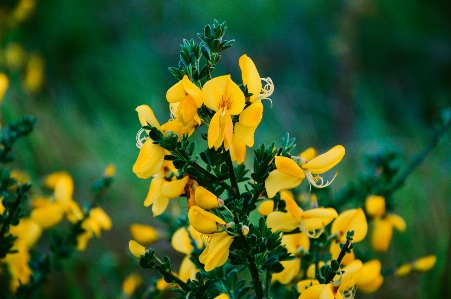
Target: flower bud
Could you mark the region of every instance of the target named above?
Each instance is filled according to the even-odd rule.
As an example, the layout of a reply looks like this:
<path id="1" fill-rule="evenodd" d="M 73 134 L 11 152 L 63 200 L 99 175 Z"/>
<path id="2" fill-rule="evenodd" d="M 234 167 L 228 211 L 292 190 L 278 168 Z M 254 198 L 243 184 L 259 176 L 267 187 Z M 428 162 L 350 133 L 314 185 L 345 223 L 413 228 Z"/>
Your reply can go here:
<path id="1" fill-rule="evenodd" d="M 244 236 L 248 235 L 249 231 L 249 227 L 245 225 L 243 225 L 241 229 L 242 233 Z"/>
<path id="2" fill-rule="evenodd" d="M 215 195 L 214 194 L 203 187 L 202 186 L 198 186 L 195 191 L 195 199 L 196 205 L 200 207 L 205 210 L 209 210 L 220 207 L 222 205 L 219 201 L 220 199 Z M 221 200 L 223 206 L 223 201 Z"/>
<path id="3" fill-rule="evenodd" d="M 413 270 L 420 272 L 426 272 L 430 270 L 434 267 L 435 264 L 437 259 L 435 255 L 429 255 L 416 260 L 416 261 L 413 262 Z"/>
<path id="4" fill-rule="evenodd" d="M 226 229 L 230 228 L 234 229 L 236 225 L 235 222 L 229 222 L 225 225 Z"/>
<path id="5" fill-rule="evenodd" d="M 386 211 L 386 207 L 385 200 L 383 196 L 373 195 L 371 195 L 366 199 L 365 204 L 365 208 L 369 216 L 376 218 L 376 217 L 380 217 L 384 215 Z"/>
<path id="6" fill-rule="evenodd" d="M 135 241 L 134 240 L 130 240 L 129 243 L 129 249 L 130 251 L 135 257 L 140 258 L 141 258 L 141 256 L 145 255 L 146 251 L 147 251 L 146 248 Z"/>

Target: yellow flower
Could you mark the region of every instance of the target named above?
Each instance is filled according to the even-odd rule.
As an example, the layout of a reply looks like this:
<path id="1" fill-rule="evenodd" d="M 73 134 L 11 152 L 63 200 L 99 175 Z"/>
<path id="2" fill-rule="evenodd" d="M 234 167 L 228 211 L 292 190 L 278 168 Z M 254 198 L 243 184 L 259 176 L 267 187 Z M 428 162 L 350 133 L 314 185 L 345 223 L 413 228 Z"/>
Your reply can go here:
<path id="1" fill-rule="evenodd" d="M 386 211 L 386 208 L 385 199 L 383 196 L 375 195 L 371 195 L 366 199 L 365 204 L 365 208 L 367 212 L 368 215 L 374 218 L 380 217 L 384 215 Z"/>
<path id="2" fill-rule="evenodd" d="M 215 299 L 229 299 L 229 296 L 227 294 L 223 293 L 219 295 L 214 298 Z"/>
<path id="3" fill-rule="evenodd" d="M 227 223 L 217 216 L 213 214 L 208 212 L 197 206 L 194 206 L 189 209 L 188 216 L 190 222 L 194 229 L 203 234 L 209 234 L 217 232 L 222 227 Z"/>
<path id="4" fill-rule="evenodd" d="M 352 288 L 355 286 L 360 277 L 362 272 L 363 266 L 362 262 L 359 260 L 354 260 L 346 266 L 340 270 L 344 272 L 340 278 L 340 275 L 336 275 L 334 279 L 335 281 L 340 279 L 341 280 L 339 288 L 339 292 L 343 292 Z"/>
<path id="5" fill-rule="evenodd" d="M 354 243 L 362 241 L 365 237 L 367 233 L 368 227 L 365 215 L 362 209 L 358 208 L 359 209 L 353 209 L 347 210 L 341 213 L 338 217 L 333 223 L 331 229 L 331 234 L 339 234 L 339 238 L 337 240 L 341 242 L 346 242 L 346 236 L 347 232 L 353 230 L 354 234 L 353 241 Z"/>
<path id="6" fill-rule="evenodd" d="M 263 216 L 267 216 L 274 211 L 274 201 L 272 200 L 265 200 L 259 205 L 258 210 L 259 214 Z"/>
<path id="7" fill-rule="evenodd" d="M 14 248 L 19 250 L 18 252 L 13 254 L 9 254 L 1 260 L 7 265 L 9 272 L 10 277 L 11 275 L 10 283 L 10 287 L 11 291 L 15 292 L 19 286 L 23 284 L 27 284 L 30 280 L 30 276 L 32 275 L 32 271 L 28 264 L 30 257 L 29 253 L 27 249 L 21 246 L 20 248 Z"/>
<path id="8" fill-rule="evenodd" d="M 315 279 L 316 277 L 316 268 L 315 264 L 310 264 L 308 268 L 307 269 L 306 273 L 306 277 L 310 279 Z M 324 261 L 320 261 L 318 264 L 318 269 L 321 269 L 324 265 L 325 264 Z"/>
<path id="9" fill-rule="evenodd" d="M 410 263 L 405 263 L 407 264 L 403 264 L 397 268 L 395 274 L 400 277 L 407 276 L 412 270 L 412 264 Z"/>
<path id="10" fill-rule="evenodd" d="M 174 177 L 172 179 L 168 179 L 163 175 L 157 173 L 152 180 L 150 186 L 147 196 L 144 202 L 144 206 L 148 207 L 148 206 L 152 205 L 152 211 L 154 216 L 158 216 L 162 214 L 166 209 L 168 205 L 170 199 L 179 197 L 184 191 L 184 189 L 189 180 L 188 176 L 183 177 L 182 179 L 178 180 Z"/>
<path id="11" fill-rule="evenodd" d="M 276 156 L 275 159 L 276 169 L 271 172 L 265 182 L 266 190 L 269 198 L 274 197 L 277 192 L 283 189 L 291 189 L 297 187 L 306 176 L 310 184 L 318 188 L 324 188 L 331 184 L 335 177 L 330 181 L 325 182 L 319 175 L 329 170 L 339 163 L 345 154 L 345 150 L 343 146 L 337 145 L 324 154 L 320 155 L 309 161 L 306 161 L 302 156 L 298 157 L 293 157 L 293 159 L 297 160 L 297 163 L 291 159 L 286 157 Z M 321 184 L 317 184 L 319 180 Z"/>
<path id="12" fill-rule="evenodd" d="M 202 90 L 202 93 L 205 105 L 212 110 L 216 112 L 210 122 L 208 133 L 208 143 L 209 149 L 213 147 L 217 150 L 223 143 L 225 149 L 228 150 L 232 142 L 233 125 L 231 115 L 238 115 L 243 111 L 245 104 L 245 99 L 243 93 L 238 86 L 231 79 L 229 74 L 224 76 L 217 77 L 206 82 Z"/>
<path id="13" fill-rule="evenodd" d="M 159 235 L 157 231 L 151 226 L 142 224 L 139 224 L 135 223 L 130 226 L 130 232 L 132 236 L 133 239 L 142 244 L 146 245 L 150 245 L 155 242 L 159 239 Z"/>
<path id="14" fill-rule="evenodd" d="M 278 273 L 274 273 L 272 277 L 273 281 L 277 281 L 280 283 L 285 285 L 291 282 L 294 278 L 299 273 L 300 269 L 301 262 L 300 258 L 295 258 L 297 259 L 286 261 L 282 261 L 280 262 L 284 268 L 282 272 Z"/>
<path id="15" fill-rule="evenodd" d="M 61 204 L 47 200 L 46 204 L 33 209 L 30 216 L 34 221 L 39 224 L 42 228 L 47 229 L 55 225 L 60 222 L 63 218 L 64 214 L 64 208 Z"/>
<path id="16" fill-rule="evenodd" d="M 100 236 L 101 230 L 110 230 L 112 226 L 112 222 L 108 215 L 99 207 L 91 209 L 88 218 L 83 221 L 82 227 L 85 231 L 81 234 L 77 236 L 77 250 L 82 251 L 86 250 L 87 242 L 95 235 L 98 239 Z"/>
<path id="17" fill-rule="evenodd" d="M 274 90 L 274 86 L 270 78 L 260 78 L 260 76 L 253 61 L 246 55 L 242 55 L 239 60 L 239 64 L 242 74 L 243 85 L 247 86 L 248 92 L 253 94 L 248 99 L 251 104 L 242 111 L 239 117 L 239 121 L 235 125 L 235 135 L 246 145 L 250 147 L 254 146 L 254 134 L 257 127 L 261 121 L 263 114 L 263 106 L 260 100 L 269 99 Z M 265 88 L 262 88 L 262 80 L 266 82 Z"/>
<path id="18" fill-rule="evenodd" d="M 196 279 L 196 275 L 199 271 L 194 263 L 191 261 L 189 256 L 185 256 L 180 265 L 179 273 L 178 277 L 183 281 L 187 282 L 188 280 L 189 279 L 194 280 Z"/>
<path id="19" fill-rule="evenodd" d="M 209 272 L 215 268 L 224 265 L 228 258 L 229 254 L 229 248 L 233 241 L 233 237 L 228 235 L 225 231 L 221 233 L 217 233 L 212 235 L 210 239 L 209 243 L 202 253 L 199 257 L 199 261 L 205 265 L 205 271 Z"/>
<path id="20" fill-rule="evenodd" d="M 2 103 L 3 99 L 4 96 L 8 88 L 9 84 L 9 80 L 7 76 L 5 74 L 1 73 L 0 74 L 0 104 Z"/>
<path id="21" fill-rule="evenodd" d="M 222 200 L 221 200 L 215 195 L 203 187 L 202 186 L 198 186 L 195 191 L 195 199 L 196 205 L 200 207 L 205 210 L 210 210 L 219 207 L 223 204 Z"/>
<path id="22" fill-rule="evenodd" d="M 40 225 L 31 218 L 22 218 L 17 226 L 10 226 L 10 233 L 18 238 L 14 241 L 14 246 L 26 248 L 28 249 L 36 243 L 40 237 L 42 233 L 42 229 Z"/>
<path id="23" fill-rule="evenodd" d="M 165 152 L 161 146 L 154 144 L 152 140 L 148 138 L 141 139 L 140 135 L 143 131 L 141 128 L 137 135 L 137 145 L 140 149 L 137 159 L 132 169 L 135 174 L 140 178 L 144 179 L 149 178 L 154 175 L 159 171 L 160 171 L 163 165 Z M 142 126 L 147 126 L 148 124 L 159 129 L 161 128 L 153 112 L 149 106 L 145 105 L 141 105 L 136 108 L 138 115 L 139 120 Z M 146 142 L 142 143 L 143 139 Z"/>
<path id="24" fill-rule="evenodd" d="M 332 259 L 337 259 L 341 251 L 340 245 L 340 241 L 338 240 L 334 240 L 336 241 L 332 241 L 330 245 L 330 254 L 332 255 Z M 354 250 L 352 248 L 351 253 L 347 253 L 344 257 L 341 262 L 341 264 L 345 265 L 345 266 L 349 264 L 356 259 L 355 258 Z"/>
<path id="25" fill-rule="evenodd" d="M 185 126 L 189 123 L 192 122 L 197 114 L 197 109 L 201 107 L 203 103 L 201 91 L 199 87 L 198 87 L 189 80 L 188 76 L 185 75 L 182 80 L 181 80 L 169 89 L 166 94 L 167 101 L 171 103 L 178 103 L 178 106 L 175 115 L 178 120 Z"/>
<path id="26" fill-rule="evenodd" d="M 437 259 L 435 255 L 431 255 L 423 257 L 419 259 L 418 259 L 412 263 L 413 270 L 415 271 L 422 272 L 426 272 L 433 268 L 435 266 L 436 262 Z"/>
<path id="27" fill-rule="evenodd" d="M 340 292 L 337 291 L 338 288 L 336 288 L 330 283 L 328 284 L 320 284 L 311 286 L 304 290 L 298 298 L 299 299 L 341 299 L 343 298 Z"/>
<path id="28" fill-rule="evenodd" d="M 40 91 L 44 82 L 44 62 L 43 58 L 35 54 L 31 54 L 27 64 L 27 67 L 25 77 L 25 82 L 24 80 L 25 85 L 32 93 L 36 93 Z"/>
<path id="29" fill-rule="evenodd" d="M 381 264 L 379 260 L 372 260 L 363 264 L 361 273 L 360 277 L 357 282 L 357 286 L 359 290 L 365 293 L 373 293 L 379 289 L 383 282 L 384 278 L 381 274 Z"/>
<path id="30" fill-rule="evenodd" d="M 232 161 L 236 161 L 239 164 L 245 163 L 244 162 L 246 154 L 246 144 L 237 137 L 235 133 L 233 134 L 232 135 L 232 142 L 230 148 L 230 153 Z"/>
<path id="31" fill-rule="evenodd" d="M 372 246 L 375 251 L 384 252 L 388 249 L 393 233 L 393 228 L 399 231 L 404 231 L 406 227 L 405 221 L 399 216 L 394 214 L 388 214 L 383 218 L 375 218 L 373 224 L 373 229 L 371 239 Z"/>
<path id="32" fill-rule="evenodd" d="M 142 282 L 142 276 L 137 273 L 133 273 L 128 276 L 127 276 L 122 285 L 122 289 L 125 294 L 130 296 L 135 292 L 136 288 L 140 286 Z"/>
<path id="33" fill-rule="evenodd" d="M 113 164 L 109 164 L 104 171 L 104 177 L 109 178 L 109 177 L 113 177 L 115 175 L 116 169 L 115 165 Z"/>
<path id="34" fill-rule="evenodd" d="M 320 285 L 319 284 L 318 280 L 310 279 L 304 279 L 306 280 L 299 281 L 296 285 L 298 293 L 302 294 L 305 290 L 311 286 L 318 285 Z"/>
<path id="35" fill-rule="evenodd" d="M 193 247 L 191 239 L 192 238 L 195 242 L 198 249 L 203 248 L 203 242 L 200 233 L 197 231 L 190 225 L 188 228 L 182 227 L 175 231 L 171 239 L 171 244 L 174 249 L 179 252 L 189 255 L 193 252 Z"/>
<path id="36" fill-rule="evenodd" d="M 140 258 L 141 258 L 142 255 L 145 255 L 146 251 L 147 251 L 146 248 L 135 241 L 134 240 L 130 240 L 129 243 L 129 249 L 130 251 L 135 257 Z"/>

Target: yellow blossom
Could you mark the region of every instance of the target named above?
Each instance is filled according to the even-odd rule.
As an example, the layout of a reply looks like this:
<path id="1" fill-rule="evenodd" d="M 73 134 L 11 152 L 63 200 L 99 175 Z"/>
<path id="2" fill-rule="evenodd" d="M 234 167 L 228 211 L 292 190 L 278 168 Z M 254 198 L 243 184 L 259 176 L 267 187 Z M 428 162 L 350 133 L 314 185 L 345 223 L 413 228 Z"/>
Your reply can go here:
<path id="1" fill-rule="evenodd" d="M 338 240 L 336 240 L 331 242 L 329 250 L 332 256 L 332 259 L 337 259 L 341 251 L 340 245 L 340 241 Z M 355 256 L 354 251 L 352 248 L 351 253 L 347 253 L 343 258 L 341 262 L 341 264 L 346 266 L 347 265 L 351 263 L 351 262 L 355 260 Z"/>
<path id="2" fill-rule="evenodd" d="M 345 272 L 343 273 L 340 278 L 340 275 L 336 275 L 334 279 L 335 281 L 340 279 L 341 280 L 339 288 L 339 292 L 343 292 L 352 288 L 355 286 L 360 277 L 362 272 L 363 266 L 362 262 L 359 260 L 354 260 L 346 266 L 340 270 Z"/>
<path id="3" fill-rule="evenodd" d="M 412 270 L 412 264 L 410 263 L 405 263 L 407 264 L 403 264 L 397 268 L 395 274 L 400 277 L 407 276 Z"/>
<path id="4" fill-rule="evenodd" d="M 244 163 L 246 154 L 246 144 L 237 137 L 235 133 L 233 134 L 232 135 L 232 142 L 230 148 L 230 153 L 232 161 L 236 161 L 239 165 L 240 164 Z"/>
<path id="5" fill-rule="evenodd" d="M 341 213 L 338 217 L 333 223 L 331 229 L 331 234 L 339 234 L 338 241 L 342 242 L 346 242 L 346 235 L 348 231 L 354 231 L 353 241 L 354 243 L 362 241 L 365 237 L 367 233 L 368 227 L 365 215 L 362 209 L 358 208 L 359 209 L 353 209 L 347 210 Z"/>
<path id="6" fill-rule="evenodd" d="M 365 293 L 373 293 L 379 289 L 383 282 L 384 278 L 381 274 L 381 264 L 379 260 L 372 260 L 363 264 L 361 273 L 360 277 L 357 282 L 357 286 L 359 290 Z"/>
<path id="7" fill-rule="evenodd" d="M 371 236 L 371 242 L 372 246 L 375 251 L 384 252 L 388 249 L 393 233 L 393 227 L 399 231 L 404 231 L 406 226 L 404 220 L 400 216 L 393 214 L 388 214 L 383 218 L 375 218 L 373 222 L 373 230 Z"/>
<path id="8" fill-rule="evenodd" d="M 385 199 L 383 196 L 375 195 L 371 195 L 366 199 L 365 204 L 365 208 L 367 212 L 368 215 L 374 218 L 383 216 L 385 214 L 386 210 Z"/>
<path id="9" fill-rule="evenodd" d="M 156 174 L 152 180 L 150 186 L 147 196 L 144 202 L 144 206 L 148 207 L 148 206 L 152 205 L 152 211 L 154 216 L 161 215 L 166 209 L 168 205 L 170 199 L 179 197 L 184 191 L 184 189 L 189 180 L 188 176 L 183 177 L 182 179 L 178 180 L 174 177 L 168 180 L 164 174 Z"/>
<path id="10" fill-rule="evenodd" d="M 195 199 L 196 205 L 200 207 L 205 210 L 210 210 L 216 208 L 220 206 L 222 201 L 215 195 L 203 187 L 202 186 L 198 186 L 195 191 Z"/>
<path id="11" fill-rule="evenodd" d="M 227 261 L 229 254 L 229 248 L 233 241 L 233 237 L 228 235 L 225 231 L 220 233 L 217 233 L 212 235 L 207 246 L 199 257 L 199 261 L 205 265 L 205 271 L 209 272 L 215 268 L 223 265 Z"/>
<path id="12" fill-rule="evenodd" d="M 240 114 L 244 108 L 245 104 L 245 99 L 243 94 L 239 87 L 231 79 L 229 74 L 224 76 L 217 77 L 206 82 L 202 90 L 203 99 L 206 106 L 216 112 L 212 118 L 208 130 L 208 147 L 211 148 L 213 147 L 217 150 L 223 143 L 225 149 L 228 150 L 232 142 L 233 125 L 231 116 Z"/>
<path id="13" fill-rule="evenodd" d="M 298 293 L 302 294 L 305 290 L 311 286 L 318 285 L 320 285 L 319 284 L 318 280 L 310 279 L 304 279 L 306 280 L 299 281 L 296 285 Z"/>
<path id="14" fill-rule="evenodd" d="M 132 236 L 132 238 L 138 242 L 138 243 L 146 245 L 150 245 L 155 242 L 159 239 L 159 235 L 157 231 L 152 226 L 141 224 L 140 224 L 135 223 L 130 226 L 130 232 Z"/>
<path id="15" fill-rule="evenodd" d="M 179 252 L 189 255 L 193 252 L 193 246 L 191 238 L 193 239 L 196 245 L 199 249 L 203 247 L 203 242 L 200 233 L 197 231 L 190 225 L 188 228 L 182 227 L 176 230 L 171 239 L 171 244 L 174 249 Z"/>
<path id="16" fill-rule="evenodd" d="M 345 150 L 343 146 L 337 145 L 327 152 L 308 161 L 301 157 L 293 157 L 293 159 L 297 160 L 297 163 L 291 159 L 286 157 L 276 156 L 275 159 L 276 169 L 271 172 L 265 182 L 266 190 L 269 198 L 274 197 L 277 192 L 283 189 L 292 189 L 299 185 L 306 176 L 310 184 L 318 188 L 324 188 L 331 184 L 334 178 L 330 181 L 325 182 L 319 175 L 329 170 L 339 163 L 345 154 Z"/>
<path id="17" fill-rule="evenodd" d="M 272 277 L 273 281 L 277 281 L 282 284 L 287 284 L 291 282 L 294 278 L 299 273 L 300 269 L 301 262 L 300 258 L 295 258 L 297 259 L 286 261 L 282 261 L 280 262 L 284 268 L 280 273 L 274 273 Z"/>
<path id="18" fill-rule="evenodd" d="M 219 295 L 214 298 L 215 299 L 229 299 L 229 296 L 227 294 L 223 293 Z"/>
<path id="19" fill-rule="evenodd" d="M 129 248 L 130 252 L 136 257 L 140 259 L 143 254 L 144 256 L 146 252 L 146 248 L 135 241 L 134 240 L 130 240 L 129 243 Z"/>
<path id="20" fill-rule="evenodd" d="M 0 74 L 0 104 L 2 103 L 3 99 L 4 96 L 8 88 L 9 84 L 9 80 L 7 76 L 5 74 L 1 73 Z"/>
<path id="21" fill-rule="evenodd" d="M 272 200 L 265 200 L 259 205 L 258 210 L 259 214 L 263 216 L 267 216 L 271 213 L 273 212 L 274 208 L 274 201 Z"/>
<path id="22" fill-rule="evenodd" d="M 126 277 L 127 278 L 123 281 L 122 288 L 123 293 L 124 293 L 130 296 L 135 292 L 136 288 L 140 286 L 142 282 L 142 278 L 140 274 L 136 273 L 133 273 Z"/>
<path id="23" fill-rule="evenodd" d="M 226 224 L 226 222 L 217 216 L 213 214 L 208 212 L 197 206 L 194 206 L 189 209 L 188 216 L 190 222 L 194 229 L 201 233 L 205 234 L 209 234 L 217 232 L 218 230 Z"/>
<path id="24" fill-rule="evenodd" d="M 82 251 L 86 250 L 87 243 L 93 236 L 100 237 L 101 230 L 110 230 L 112 226 L 112 222 L 108 215 L 99 207 L 97 207 L 90 210 L 90 214 L 83 222 L 81 226 L 86 231 L 77 236 L 77 250 Z"/>
<path id="25" fill-rule="evenodd" d="M 339 288 L 335 288 L 331 283 L 327 284 L 320 284 L 311 286 L 304 290 L 298 298 L 299 299 L 342 299 L 342 297 L 341 293 L 336 290 Z"/>
<path id="26" fill-rule="evenodd" d="M 14 249 L 18 249 L 18 252 L 13 254 L 8 254 L 2 261 L 7 265 L 9 274 L 11 276 L 10 283 L 10 288 L 14 293 L 21 284 L 27 284 L 30 280 L 30 276 L 32 275 L 32 271 L 28 264 L 29 259 L 30 261 L 30 256 L 28 250 L 23 246 Z"/>
<path id="27" fill-rule="evenodd" d="M 188 280 L 189 279 L 194 280 L 196 279 L 196 275 L 199 271 L 194 263 L 191 261 L 189 256 L 185 256 L 180 265 L 179 273 L 178 277 L 183 281 L 187 282 Z"/>
<path id="28" fill-rule="evenodd" d="M 433 268 L 435 266 L 437 259 L 435 255 L 429 255 L 416 260 L 413 262 L 412 263 L 413 270 L 419 272 L 426 272 Z"/>
<path id="29" fill-rule="evenodd" d="M 35 54 L 31 54 L 28 61 L 27 66 L 24 83 L 25 85 L 32 93 L 36 93 L 40 91 L 44 82 L 44 62 L 43 58 Z"/>
<path id="30" fill-rule="evenodd" d="M 185 126 L 189 123 L 192 122 L 197 114 L 197 109 L 201 107 L 203 103 L 201 91 L 199 87 L 198 87 L 189 80 L 188 76 L 185 75 L 182 80 L 181 80 L 169 89 L 166 94 L 167 101 L 171 103 L 178 103 L 178 106 L 175 115 L 178 120 Z"/>
<path id="31" fill-rule="evenodd" d="M 40 237 L 42 233 L 42 228 L 37 222 L 30 218 L 22 218 L 17 226 L 10 226 L 10 233 L 18 238 L 14 241 L 15 246 L 19 247 L 23 246 L 28 249 L 36 243 Z"/>
<path id="32" fill-rule="evenodd" d="M 113 177 L 115 175 L 116 169 L 115 165 L 113 164 L 109 164 L 104 171 L 104 177 L 109 178 L 109 177 Z"/>

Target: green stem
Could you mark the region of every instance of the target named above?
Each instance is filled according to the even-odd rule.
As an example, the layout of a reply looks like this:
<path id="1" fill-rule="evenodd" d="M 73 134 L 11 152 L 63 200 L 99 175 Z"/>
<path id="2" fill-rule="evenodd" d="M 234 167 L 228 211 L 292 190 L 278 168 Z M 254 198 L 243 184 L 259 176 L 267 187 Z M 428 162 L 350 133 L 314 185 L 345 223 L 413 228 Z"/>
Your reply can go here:
<path id="1" fill-rule="evenodd" d="M 271 271 L 268 269 L 266 272 L 265 290 L 265 296 L 268 297 L 270 296 L 271 278 Z"/>
<path id="2" fill-rule="evenodd" d="M 250 213 L 250 207 L 254 205 L 255 204 L 264 188 L 264 184 L 262 183 L 260 183 L 258 188 L 256 188 L 255 187 L 253 196 L 251 200 L 243 212 L 246 216 L 247 215 Z"/>
<path id="3" fill-rule="evenodd" d="M 232 160 L 229 151 L 229 157 L 227 160 L 227 164 L 229 168 L 230 179 L 232 187 L 236 190 L 232 194 L 235 199 L 239 199 L 240 194 L 238 185 L 235 174 Z"/>
<path id="4" fill-rule="evenodd" d="M 168 276 L 172 279 L 186 292 L 187 292 L 191 291 L 190 287 L 184 282 L 170 272 L 167 272 L 161 269 L 160 266 L 156 266 L 156 269 L 164 276 Z"/>
<path id="5" fill-rule="evenodd" d="M 408 166 L 403 170 L 399 176 L 393 183 L 389 189 L 387 196 L 391 195 L 393 193 L 402 186 L 407 178 L 413 171 L 417 167 L 424 161 L 427 156 L 439 143 L 441 137 L 451 126 L 451 121 L 449 121 L 437 131 L 436 131 L 434 135 L 426 147 L 418 154 L 412 157 Z"/>
<path id="6" fill-rule="evenodd" d="M 264 294 L 261 280 L 260 279 L 259 272 L 256 266 L 254 257 L 252 256 L 253 257 L 249 257 L 250 269 L 251 274 L 255 290 L 257 299 L 264 299 Z"/>
<path id="7" fill-rule="evenodd" d="M 345 244 L 341 250 L 339 255 L 337 259 L 338 263 L 341 264 L 342 260 L 346 254 L 351 244 L 351 240 L 347 239 L 346 243 Z M 335 277 L 336 273 L 334 272 L 330 273 L 329 272 L 329 276 L 327 278 L 326 283 L 328 283 L 332 282 L 334 277 Z"/>

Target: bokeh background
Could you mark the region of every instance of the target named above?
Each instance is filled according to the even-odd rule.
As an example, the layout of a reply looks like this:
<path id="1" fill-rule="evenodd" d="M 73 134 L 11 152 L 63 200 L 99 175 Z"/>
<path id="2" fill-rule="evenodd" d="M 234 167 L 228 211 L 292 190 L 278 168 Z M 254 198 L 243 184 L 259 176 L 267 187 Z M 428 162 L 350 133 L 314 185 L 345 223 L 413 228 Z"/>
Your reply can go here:
<path id="1" fill-rule="evenodd" d="M 166 90 L 177 82 L 166 68 L 177 65 L 179 46 L 183 38 L 192 38 L 214 19 L 227 22 L 229 28 L 225 38 L 237 40 L 233 47 L 226 51 L 214 75 L 231 73 L 236 82 L 241 82 L 238 58 L 245 53 L 253 59 L 262 77 L 271 77 L 275 85 L 272 107 L 266 100 L 264 120 L 257 130 L 256 144 L 280 139 L 287 131 L 296 138 L 299 152 L 312 145 L 323 151 L 337 144 L 343 144 L 348 152 L 339 166 L 340 174 L 332 186 L 338 189 L 364 172 L 363 156 L 391 146 L 399 149 L 405 162 L 424 147 L 431 137 L 434 120 L 439 110 L 451 104 L 451 1 L 387 0 L 223 1 L 68 0 L 40 0 L 28 20 L 3 38 L 2 49 L 12 42 L 20 42 L 29 53 L 39 53 L 45 62 L 45 83 L 39 93 L 28 93 L 20 90 L 21 77 L 16 75 L 1 107 L 2 123 L 7 123 L 27 113 L 38 118 L 35 132 L 16 149 L 19 159 L 14 167 L 27 170 L 35 182 L 52 171 L 67 170 L 73 175 L 76 187 L 74 197 L 79 203 L 91 200 L 90 185 L 110 162 L 117 166 L 115 181 L 103 206 L 113 221 L 113 230 L 104 233 L 100 240 L 92 240 L 86 251 L 76 254 L 76 260 L 68 261 L 62 271 L 53 273 L 43 291 L 48 298 L 117 298 L 124 277 L 140 267 L 128 252 L 129 225 L 134 222 L 155 225 L 164 237 L 155 245 L 158 251 L 180 261 L 182 256 L 171 249 L 165 237 L 165 225 L 142 206 L 150 182 L 139 179 L 130 171 L 138 153 L 134 137 L 140 127 L 134 108 L 141 104 L 151 105 L 161 123 L 168 118 Z M 407 232 L 395 234 L 388 253 L 379 256 L 385 268 L 429 254 L 437 254 L 438 262 L 432 271 L 423 275 L 413 274 L 405 278 L 389 278 L 377 293 L 357 298 L 448 298 L 451 290 L 451 186 L 451 142 L 448 136 L 427 158 L 395 195 L 397 211 L 407 222 Z M 183 201 L 174 200 L 173 205 L 184 208 Z M 157 273 L 142 272 L 149 277 Z"/>

